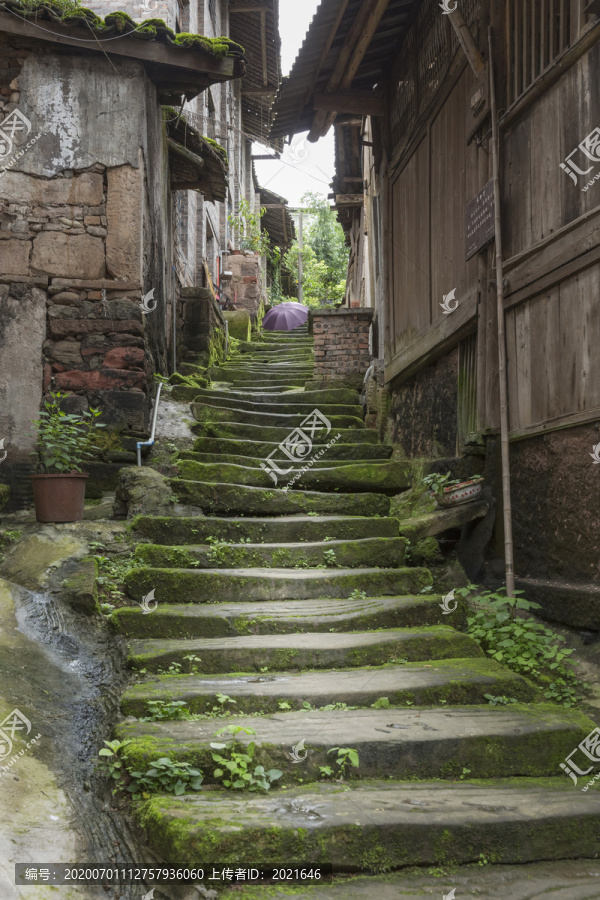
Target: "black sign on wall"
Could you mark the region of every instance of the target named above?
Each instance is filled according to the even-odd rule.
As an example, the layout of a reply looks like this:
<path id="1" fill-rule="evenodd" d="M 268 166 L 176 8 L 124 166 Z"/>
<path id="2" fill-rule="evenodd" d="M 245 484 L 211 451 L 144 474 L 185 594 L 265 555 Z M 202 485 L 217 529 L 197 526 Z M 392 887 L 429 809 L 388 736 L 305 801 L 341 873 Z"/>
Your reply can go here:
<path id="1" fill-rule="evenodd" d="M 468 260 L 483 248 L 495 236 L 495 212 L 493 180 L 490 180 L 482 189 L 466 206 L 466 259 Z"/>

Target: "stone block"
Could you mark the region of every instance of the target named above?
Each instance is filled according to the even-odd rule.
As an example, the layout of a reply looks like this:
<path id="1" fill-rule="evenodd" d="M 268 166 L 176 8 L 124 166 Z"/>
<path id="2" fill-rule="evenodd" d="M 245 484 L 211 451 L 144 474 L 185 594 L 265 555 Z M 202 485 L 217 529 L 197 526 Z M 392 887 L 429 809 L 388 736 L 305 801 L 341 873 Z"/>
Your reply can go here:
<path id="1" fill-rule="evenodd" d="M 25 275 L 29 273 L 29 258 L 31 250 L 31 243 L 28 241 L 12 240 L 2 240 L 0 243 L 0 272 L 6 275 Z"/>
<path id="2" fill-rule="evenodd" d="M 106 258 L 107 268 L 113 277 L 126 278 L 137 281 L 141 281 L 142 271 L 142 230 L 143 210 L 142 206 L 144 170 L 142 166 L 136 169 L 130 166 L 120 166 L 107 170 L 108 184 L 106 213 L 108 224 L 108 233 L 106 239 Z"/>
<path id="3" fill-rule="evenodd" d="M 143 391 L 146 387 L 146 375 L 142 372 L 116 369 L 107 367 L 92 371 L 85 371 L 75 370 L 58 373 L 55 378 L 57 388 L 62 390 L 89 391 L 109 390 L 117 388 L 129 389 L 137 388 Z"/>
<path id="4" fill-rule="evenodd" d="M 59 341 L 53 345 L 50 355 L 55 361 L 71 366 L 78 366 L 83 365 L 83 360 L 81 352 L 81 345 L 79 342 Z"/>
<path id="5" fill-rule="evenodd" d="M 105 255 L 103 241 L 90 235 L 68 235 L 61 232 L 42 231 L 34 237 L 31 264 L 32 271 L 50 275 L 77 278 L 90 278 L 94 279 L 103 277 L 105 269 Z"/>
<path id="6" fill-rule="evenodd" d="M 104 358 L 104 366 L 119 369 L 139 368 L 143 367 L 145 354 L 143 349 L 135 347 L 124 347 L 112 349 L 108 352 Z"/>

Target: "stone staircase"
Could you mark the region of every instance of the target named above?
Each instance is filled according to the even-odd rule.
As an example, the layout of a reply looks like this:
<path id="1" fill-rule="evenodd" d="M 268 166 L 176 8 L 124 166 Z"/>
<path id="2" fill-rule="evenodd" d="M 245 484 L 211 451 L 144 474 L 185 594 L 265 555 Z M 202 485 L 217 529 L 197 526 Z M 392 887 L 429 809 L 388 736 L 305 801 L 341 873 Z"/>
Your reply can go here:
<path id="1" fill-rule="evenodd" d="M 407 544 L 398 520 L 389 516 L 390 498 L 410 486 L 408 464 L 390 460 L 391 450 L 364 428 L 358 394 L 350 390 L 302 391 L 312 372 L 312 342 L 304 330 L 264 335 L 260 341 L 242 345 L 242 356 L 211 372 L 211 389 L 177 386 L 172 396 L 191 403 L 197 437 L 193 450 L 183 453 L 171 488 L 181 501 L 199 508 L 204 515 L 175 518 L 144 516 L 136 522 L 138 568 L 126 575 L 127 590 L 134 604 L 112 614 L 115 627 L 130 640 L 130 666 L 141 675 L 121 699 L 125 716 L 147 717 L 149 700 L 180 701 L 201 718 L 188 721 L 124 722 L 117 737 L 132 740 L 127 752 L 137 768 L 163 756 L 193 763 L 204 771 L 203 791 L 180 796 L 154 795 L 136 808 L 154 849 L 170 864 L 204 863 L 305 866 L 332 862 L 336 872 L 378 872 L 402 867 L 472 863 L 483 857 L 494 863 L 598 856 L 600 844 L 600 795 L 581 795 L 558 766 L 595 725 L 581 713 L 541 702 L 532 683 L 487 658 L 465 631 L 465 608 L 442 616 L 439 592 L 429 569 L 405 564 Z M 284 772 L 268 794 L 223 790 L 215 776 L 210 744 L 217 729 L 231 723 L 256 732 L 235 736 L 238 743 L 256 742 L 255 763 Z M 281 471 L 293 465 L 279 446 L 316 409 L 331 423 L 327 436 L 318 431 L 308 458 L 325 451 L 290 490 L 284 489 L 293 472 L 274 481 L 264 460 L 271 453 Z M 360 766 L 347 770 L 344 780 L 320 777 L 320 767 L 333 765 L 330 749 L 355 748 Z M 218 693 L 227 695 L 234 718 L 213 718 Z M 151 615 L 144 614 L 138 603 L 153 589 L 159 606 Z M 520 701 L 507 707 L 488 705 L 483 694 L 503 695 Z M 196 672 L 174 676 L 168 671 L 190 672 L 189 657 L 200 659 Z M 309 752 L 301 763 L 292 752 L 299 745 Z"/>

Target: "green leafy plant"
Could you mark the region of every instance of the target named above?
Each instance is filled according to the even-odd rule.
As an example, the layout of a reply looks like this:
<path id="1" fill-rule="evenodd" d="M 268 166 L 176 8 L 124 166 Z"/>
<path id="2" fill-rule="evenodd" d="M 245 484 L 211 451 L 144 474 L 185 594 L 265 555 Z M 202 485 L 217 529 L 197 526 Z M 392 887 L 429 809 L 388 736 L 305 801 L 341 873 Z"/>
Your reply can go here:
<path id="1" fill-rule="evenodd" d="M 213 773 L 213 778 L 221 779 L 225 789 L 258 792 L 265 792 L 269 790 L 274 782 L 282 776 L 283 772 L 278 769 L 265 770 L 263 766 L 258 765 L 253 767 L 256 746 L 253 740 L 245 746 L 235 741 L 235 737 L 242 732 L 250 736 L 256 733 L 253 729 L 241 726 L 229 725 L 215 732 L 215 738 L 226 733 L 232 736 L 229 743 L 211 742 L 212 758 L 217 766 Z"/>
<path id="2" fill-rule="evenodd" d="M 381 697 L 372 704 L 371 703 L 371 707 L 377 709 L 386 709 L 390 708 L 390 702 L 388 697 Z"/>
<path id="3" fill-rule="evenodd" d="M 123 741 L 113 740 L 115 741 L 104 741 L 105 747 L 99 750 L 100 761 L 98 767 L 100 771 L 116 782 L 121 782 L 124 772 L 124 762 L 123 751 L 133 741 L 129 740 Z M 116 793 L 120 787 L 118 783 L 112 793 Z"/>
<path id="4" fill-rule="evenodd" d="M 433 473 L 426 476 L 422 479 L 422 484 L 436 495 L 441 496 L 446 488 L 456 485 L 461 482 L 457 479 L 453 479 L 450 470 L 444 475 L 437 473 Z"/>
<path id="5" fill-rule="evenodd" d="M 546 697 L 569 708 L 581 699 L 589 688 L 588 684 L 579 680 L 573 671 L 573 663 L 570 659 L 573 650 L 563 648 L 564 638 L 552 629 L 530 617 L 516 617 L 517 611 L 527 611 L 539 608 L 539 604 L 528 601 L 521 596 L 523 592 L 515 590 L 515 596 L 507 597 L 504 588 L 496 592 L 485 591 L 470 599 L 477 609 L 467 620 L 469 633 L 480 645 L 488 655 L 515 671 L 530 677 L 546 688 Z"/>
<path id="6" fill-rule="evenodd" d="M 329 549 L 324 551 L 323 555 L 327 565 L 333 567 L 337 565 L 337 560 L 335 551 L 333 549 Z"/>
<path id="7" fill-rule="evenodd" d="M 359 767 L 359 755 L 356 749 L 335 747 L 328 750 L 328 755 L 332 753 L 337 753 L 335 763 L 339 777 L 344 778 L 347 765 L 357 768 Z"/>
<path id="8" fill-rule="evenodd" d="M 484 694 L 484 698 L 488 700 L 489 705 L 496 706 L 505 706 L 514 703 L 519 702 L 514 698 L 509 698 L 503 695 L 496 696 L 489 694 Z"/>
<path id="9" fill-rule="evenodd" d="M 462 772 L 459 777 L 460 780 L 465 780 L 467 776 L 471 773 L 470 769 L 466 767 L 462 767 Z"/>
<path id="10" fill-rule="evenodd" d="M 227 558 L 227 551 L 229 547 L 228 543 L 216 537 L 211 536 L 206 539 L 208 544 L 210 545 L 207 555 L 210 561 L 216 564 L 222 564 L 226 562 Z"/>
<path id="11" fill-rule="evenodd" d="M 147 705 L 149 712 L 148 716 L 140 719 L 140 721 L 145 722 L 168 720 L 187 720 L 192 717 L 190 712 L 186 705 L 185 701 L 171 701 L 157 700 L 155 701 L 147 701 Z"/>
<path id="12" fill-rule="evenodd" d="M 261 207 L 258 213 L 253 212 L 249 203 L 243 197 L 239 202 L 237 215 L 229 214 L 228 221 L 232 232 L 236 238 L 240 248 L 246 250 L 258 251 L 262 257 L 269 251 L 269 238 L 267 233 L 261 229 L 261 220 L 266 212 L 266 207 Z"/>
<path id="13" fill-rule="evenodd" d="M 354 589 L 350 595 L 349 599 L 362 601 L 367 599 L 367 595 L 365 591 L 357 589 Z"/>
<path id="14" fill-rule="evenodd" d="M 101 414 L 100 410 L 93 408 L 78 414 L 68 414 L 62 410 L 60 404 L 69 394 L 56 392 L 48 395 L 44 402 L 42 410 L 33 422 L 37 429 L 36 449 L 33 454 L 38 458 L 37 468 L 39 472 L 49 474 L 56 473 L 63 474 L 73 472 L 81 472 L 85 460 L 93 457 L 95 448 L 93 441 L 95 429 L 105 427 L 96 421 Z"/>
<path id="15" fill-rule="evenodd" d="M 201 658 L 193 654 L 189 654 L 183 657 L 188 663 L 188 674 L 198 674 L 198 665 L 201 661 Z"/>
<path id="16" fill-rule="evenodd" d="M 178 796 L 190 790 L 197 791 L 201 789 L 203 778 L 201 770 L 195 768 L 189 763 L 174 761 L 166 757 L 152 762 L 145 772 L 137 771 L 132 771 L 128 773 L 130 780 L 126 790 L 132 794 L 133 800 L 146 799 L 153 793 L 161 792 L 170 793 Z"/>
<path id="17" fill-rule="evenodd" d="M 334 773 L 333 767 L 327 766 L 319 766 L 319 773 L 322 778 L 326 778 L 331 777 Z"/>

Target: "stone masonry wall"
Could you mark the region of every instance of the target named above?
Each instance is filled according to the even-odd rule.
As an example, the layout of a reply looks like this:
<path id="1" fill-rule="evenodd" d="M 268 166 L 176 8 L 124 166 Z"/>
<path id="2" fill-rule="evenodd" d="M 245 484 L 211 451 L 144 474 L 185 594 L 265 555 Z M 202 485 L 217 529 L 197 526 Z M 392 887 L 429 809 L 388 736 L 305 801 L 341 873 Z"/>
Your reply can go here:
<path id="1" fill-rule="evenodd" d="M 311 313 L 312 330 L 314 338 L 314 378 L 328 380 L 342 378 L 349 375 L 364 375 L 370 365 L 369 332 L 373 311 L 369 309 L 349 310 L 319 310 Z"/>
<path id="2" fill-rule="evenodd" d="M 222 292 L 227 295 L 237 308 L 246 309 L 253 315 L 257 313 L 260 305 L 261 299 L 266 300 L 261 265 L 261 258 L 253 253 L 236 253 L 230 252 L 224 259 L 224 269 L 233 273 L 233 279 L 222 280 Z"/>

